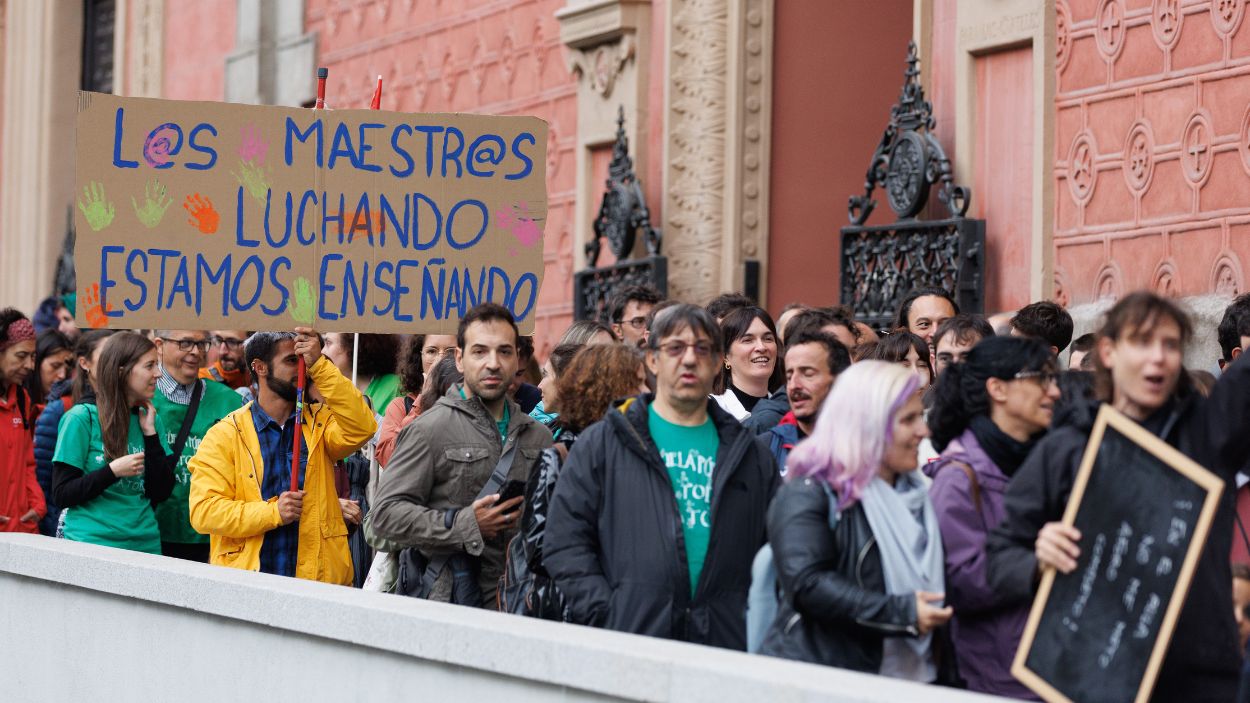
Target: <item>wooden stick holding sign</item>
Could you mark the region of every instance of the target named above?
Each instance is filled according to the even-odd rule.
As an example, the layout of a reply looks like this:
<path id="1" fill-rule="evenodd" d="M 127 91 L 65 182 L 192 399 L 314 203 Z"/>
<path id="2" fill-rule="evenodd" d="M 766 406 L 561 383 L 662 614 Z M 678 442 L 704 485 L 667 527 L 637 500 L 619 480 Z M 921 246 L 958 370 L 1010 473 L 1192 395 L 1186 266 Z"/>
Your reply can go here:
<path id="1" fill-rule="evenodd" d="M 1012 669 L 1013 675 L 1049 702 L 1093 701 L 1145 703 L 1150 697 L 1224 488 L 1221 479 L 1106 404 L 1098 414 L 1062 522 L 1079 530 L 1083 538 L 1076 570 L 1064 576 L 1049 568 L 1044 573 Z"/>
<path id="2" fill-rule="evenodd" d="M 302 439 L 302 419 L 306 381 L 306 361 L 301 354 L 298 358 L 297 375 L 297 390 L 293 447 L 291 466 L 291 479 L 290 490 L 294 492 L 299 490 L 299 475 L 300 455 Z M 314 110 L 325 109 L 325 92 L 328 69 L 320 66 L 317 71 L 317 95 Z"/>

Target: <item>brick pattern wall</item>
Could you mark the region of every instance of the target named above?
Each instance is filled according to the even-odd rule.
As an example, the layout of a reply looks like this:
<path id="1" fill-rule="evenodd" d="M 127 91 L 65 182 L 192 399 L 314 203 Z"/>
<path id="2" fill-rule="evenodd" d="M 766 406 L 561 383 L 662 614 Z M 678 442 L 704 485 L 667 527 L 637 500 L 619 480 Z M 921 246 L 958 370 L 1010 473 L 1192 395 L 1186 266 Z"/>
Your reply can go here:
<path id="1" fill-rule="evenodd" d="M 1058 0 L 1055 171 L 1055 258 L 1056 300 L 1076 305 L 1146 287 L 1174 297 L 1246 291 L 1245 263 L 1250 261 L 1250 27 L 1244 0 Z"/>
<path id="2" fill-rule="evenodd" d="M 466 112 L 507 115 L 535 115 L 549 122 L 547 166 L 549 207 L 545 233 L 545 271 L 537 308 L 535 335 L 540 356 L 559 338 L 572 316 L 573 222 L 575 188 L 576 82 L 569 70 L 554 13 L 564 5 L 564 0 L 307 0 L 306 31 L 317 32 L 319 63 L 331 69 L 327 89 L 329 106 L 367 107 L 378 74 L 384 81 L 382 109 L 411 112 Z"/>

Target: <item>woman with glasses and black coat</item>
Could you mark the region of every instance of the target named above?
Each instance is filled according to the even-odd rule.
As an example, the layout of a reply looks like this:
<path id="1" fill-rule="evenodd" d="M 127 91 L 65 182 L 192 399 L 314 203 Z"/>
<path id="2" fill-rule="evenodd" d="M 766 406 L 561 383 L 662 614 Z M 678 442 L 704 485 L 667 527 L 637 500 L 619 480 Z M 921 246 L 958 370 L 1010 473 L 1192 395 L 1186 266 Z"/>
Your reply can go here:
<path id="1" fill-rule="evenodd" d="M 946 602 L 954 608 L 951 635 L 961 675 L 971 690 L 1016 698 L 1037 699 L 1011 675 L 1010 669 L 1028 613 L 1028 603 L 1009 599 L 988 586 L 985 546 L 989 531 L 1004 518 L 1004 495 L 1010 481 L 1051 423 L 1054 406 L 1059 397 L 1054 358 L 1045 344 L 1037 340 L 1011 337 L 990 337 L 978 343 L 961 363 L 952 364 L 943 372 L 933 390 L 934 404 L 928 418 L 933 443 L 942 455 L 923 469 L 934 480 L 929 490 L 941 529 L 946 573 Z"/>

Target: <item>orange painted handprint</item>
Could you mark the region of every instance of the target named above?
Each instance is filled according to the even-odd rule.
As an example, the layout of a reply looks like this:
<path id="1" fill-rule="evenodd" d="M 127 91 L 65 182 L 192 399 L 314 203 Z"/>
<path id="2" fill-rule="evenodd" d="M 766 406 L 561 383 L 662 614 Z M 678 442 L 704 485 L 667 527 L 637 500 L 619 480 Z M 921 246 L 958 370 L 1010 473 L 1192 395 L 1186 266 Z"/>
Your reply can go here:
<path id="1" fill-rule="evenodd" d="M 106 313 L 112 310 L 112 305 L 101 306 L 99 284 L 97 283 L 82 291 L 81 296 L 85 317 L 89 327 L 93 329 L 98 329 L 106 327 L 108 318 Z"/>
<path id="2" fill-rule="evenodd" d="M 183 204 L 184 208 L 190 213 L 191 217 L 188 222 L 202 233 L 207 234 L 214 234 L 217 230 L 220 218 L 219 214 L 215 209 L 210 199 L 195 192 L 195 195 L 188 196 Z"/>

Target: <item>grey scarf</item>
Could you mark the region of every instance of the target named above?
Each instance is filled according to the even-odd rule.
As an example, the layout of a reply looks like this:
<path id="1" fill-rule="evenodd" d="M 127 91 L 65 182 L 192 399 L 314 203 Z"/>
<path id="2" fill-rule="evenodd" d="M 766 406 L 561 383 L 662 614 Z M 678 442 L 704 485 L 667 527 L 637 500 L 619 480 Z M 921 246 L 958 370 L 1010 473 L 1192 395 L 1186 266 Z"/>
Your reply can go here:
<path id="1" fill-rule="evenodd" d="M 944 592 L 944 557 L 937 518 L 926 488 L 913 472 L 899 475 L 893 487 L 877 476 L 865 488 L 861 499 L 868 522 L 877 541 L 882 561 L 886 589 L 890 595 L 912 595 L 915 591 Z M 932 632 L 922 637 L 890 637 L 885 639 L 881 675 L 928 683 L 934 681 L 937 673 L 932 654 Z"/>

